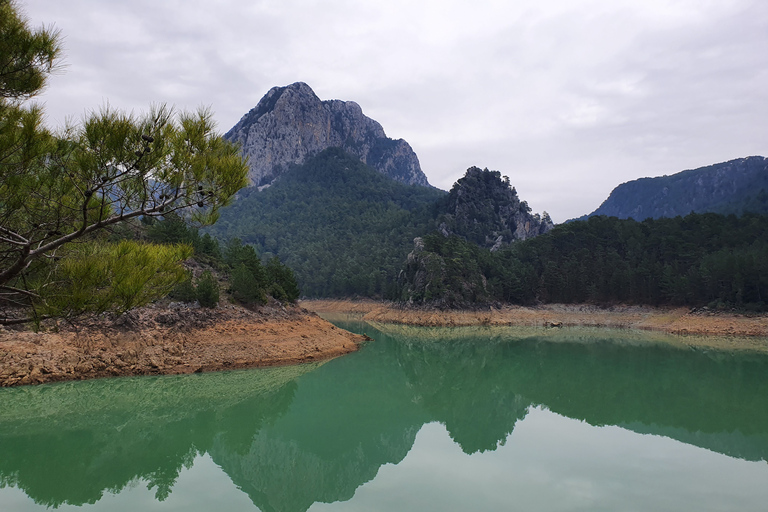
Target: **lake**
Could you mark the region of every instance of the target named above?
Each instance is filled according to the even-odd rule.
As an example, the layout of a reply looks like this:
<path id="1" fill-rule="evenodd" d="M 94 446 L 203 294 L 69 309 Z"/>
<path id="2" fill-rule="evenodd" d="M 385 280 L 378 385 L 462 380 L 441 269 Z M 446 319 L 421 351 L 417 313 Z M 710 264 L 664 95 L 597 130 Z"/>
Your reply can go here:
<path id="1" fill-rule="evenodd" d="M 609 330 L 490 328 L 434 329 L 368 325 L 360 322 L 335 320 L 338 325 L 375 338 L 356 353 L 323 363 L 290 367 L 179 376 L 122 378 L 0 390 L 0 510 L 183 511 L 496 511 L 500 510 L 765 511 L 768 500 L 768 358 L 765 354 L 694 349 L 650 335 Z"/>

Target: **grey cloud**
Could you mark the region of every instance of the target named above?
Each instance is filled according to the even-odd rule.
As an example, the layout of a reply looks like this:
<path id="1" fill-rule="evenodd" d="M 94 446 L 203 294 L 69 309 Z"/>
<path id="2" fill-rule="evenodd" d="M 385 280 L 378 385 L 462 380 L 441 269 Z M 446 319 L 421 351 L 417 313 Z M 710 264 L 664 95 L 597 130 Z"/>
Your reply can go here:
<path id="1" fill-rule="evenodd" d="M 594 210 L 616 184 L 639 177 L 658 175 L 753 154 L 767 154 L 768 70 L 768 4 L 760 0 L 716 2 L 645 0 L 585 0 L 442 2 L 392 0 L 388 3 L 293 0 L 196 2 L 158 1 L 22 0 L 35 24 L 55 23 L 66 36 L 68 70 L 54 78 L 44 97 L 53 124 L 105 103 L 130 110 L 146 109 L 153 102 L 168 102 L 182 108 L 212 105 L 222 131 L 226 131 L 272 87 L 300 80 L 309 83 L 321 98 L 354 100 L 393 137 L 406 139 L 414 147 L 431 182 L 446 189 L 472 164 L 506 173 L 536 211 L 547 210 L 557 222 Z"/>

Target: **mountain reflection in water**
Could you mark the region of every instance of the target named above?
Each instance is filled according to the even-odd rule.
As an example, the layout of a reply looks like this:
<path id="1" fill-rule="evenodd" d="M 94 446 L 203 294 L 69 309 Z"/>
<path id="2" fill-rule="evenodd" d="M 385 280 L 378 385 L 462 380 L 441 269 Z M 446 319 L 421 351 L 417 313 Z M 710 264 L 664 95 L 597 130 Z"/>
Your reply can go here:
<path id="1" fill-rule="evenodd" d="M 453 440 L 467 454 L 497 449 L 534 405 L 594 425 L 615 425 L 638 433 L 659 435 L 747 461 L 768 461 L 768 357 L 760 354 L 699 351 L 661 344 L 621 343 L 607 334 L 584 337 L 577 331 L 565 331 L 557 341 L 504 329 L 456 330 L 436 335 L 434 329 L 400 329 L 386 334 L 368 325 L 349 323 L 341 326 L 367 333 L 376 339 L 357 353 L 324 364 L 270 369 L 154 378 L 113 379 L 0 390 L 0 485 L 20 488 L 36 503 L 50 507 L 95 503 L 107 492 L 118 492 L 137 480 L 146 481 L 159 501 L 167 498 L 183 467 L 189 467 L 198 455 L 207 454 L 262 511 L 306 511 L 313 503 L 349 500 L 360 486 L 374 478 L 382 465 L 403 461 L 424 423 L 441 422 Z"/>

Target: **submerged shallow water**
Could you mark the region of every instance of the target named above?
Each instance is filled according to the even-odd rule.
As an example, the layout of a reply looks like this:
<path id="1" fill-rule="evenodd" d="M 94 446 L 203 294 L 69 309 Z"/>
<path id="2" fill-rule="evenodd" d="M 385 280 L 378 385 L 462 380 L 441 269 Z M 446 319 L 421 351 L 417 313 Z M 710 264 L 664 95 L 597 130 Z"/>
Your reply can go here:
<path id="1" fill-rule="evenodd" d="M 293 367 L 181 376 L 112 379 L 0 390 L 0 511 L 73 510 L 255 510 L 270 511 L 511 510 L 766 510 L 768 489 L 768 355 L 707 351 L 656 343 L 622 332 L 563 330 L 553 337 L 549 332 L 506 329 L 441 330 L 418 328 L 386 328 L 351 322 L 342 326 L 374 337 L 361 351 L 326 363 Z"/>

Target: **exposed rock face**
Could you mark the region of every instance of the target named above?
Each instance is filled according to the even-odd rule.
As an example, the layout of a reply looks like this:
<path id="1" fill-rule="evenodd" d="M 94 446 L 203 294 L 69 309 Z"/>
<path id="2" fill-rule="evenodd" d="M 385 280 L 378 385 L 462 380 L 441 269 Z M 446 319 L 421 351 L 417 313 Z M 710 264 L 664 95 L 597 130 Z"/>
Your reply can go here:
<path id="1" fill-rule="evenodd" d="M 768 210 L 766 195 L 768 191 L 768 159 L 760 156 L 752 156 L 696 169 L 683 171 L 669 176 L 634 180 L 617 186 L 598 209 L 578 221 L 596 215 L 614 216 L 620 218 L 631 218 L 640 221 L 651 218 L 684 216 L 692 212 L 700 213 L 711 212 L 727 214 L 732 213 L 739 214 L 749 211 L 764 213 Z"/>
<path id="2" fill-rule="evenodd" d="M 447 213 L 440 218 L 439 230 L 446 236 L 456 234 L 483 247 L 493 250 L 517 240 L 523 240 L 545 233 L 555 227 L 546 211 L 541 215 L 532 213 L 527 203 L 518 198 L 515 188 L 510 186 L 508 177 L 502 178 L 499 172 L 470 167 L 464 177 L 456 182 L 450 192 L 448 199 Z"/>
<path id="3" fill-rule="evenodd" d="M 339 147 L 391 178 L 407 184 L 429 185 L 426 177 L 421 170 L 417 156 L 406 141 L 389 139 L 379 123 L 365 116 L 357 102 L 335 100 L 321 101 L 307 84 L 298 82 L 288 86 L 272 88 L 249 113 L 244 116 L 225 136 L 229 141 L 241 143 L 243 153 L 249 157 L 250 165 L 249 177 L 254 185 L 265 185 L 270 183 L 292 164 L 301 164 L 308 157 L 330 147 Z"/>

